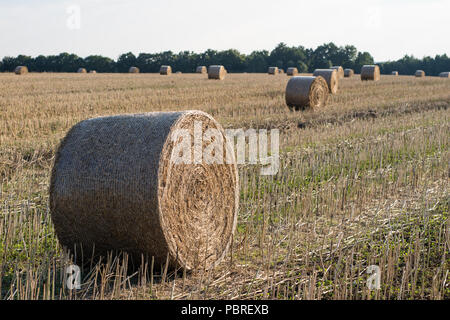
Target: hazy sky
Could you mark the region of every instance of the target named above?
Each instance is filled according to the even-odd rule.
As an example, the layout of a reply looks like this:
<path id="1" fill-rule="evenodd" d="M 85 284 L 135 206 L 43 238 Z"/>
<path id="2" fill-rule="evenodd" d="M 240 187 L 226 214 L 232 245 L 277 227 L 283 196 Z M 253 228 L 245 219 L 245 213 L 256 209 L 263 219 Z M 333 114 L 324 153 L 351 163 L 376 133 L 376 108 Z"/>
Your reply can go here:
<path id="1" fill-rule="evenodd" d="M 244 53 L 264 49 L 271 50 L 280 42 L 314 48 L 321 44 L 331 41 L 338 45 L 353 44 L 360 51 L 369 51 L 377 61 L 394 60 L 408 53 L 420 58 L 426 55 L 450 53 L 450 0 L 362 0 L 358 1 L 306 0 L 183 0 L 76 0 L 72 1 L 50 0 L 0 0 L 0 59 L 4 56 L 23 54 L 34 56 L 41 54 L 75 53 L 83 57 L 92 54 L 100 54 L 116 59 L 119 54 L 130 51 L 134 53 L 189 50 L 199 52 L 210 48 L 220 50 L 234 48 Z"/>

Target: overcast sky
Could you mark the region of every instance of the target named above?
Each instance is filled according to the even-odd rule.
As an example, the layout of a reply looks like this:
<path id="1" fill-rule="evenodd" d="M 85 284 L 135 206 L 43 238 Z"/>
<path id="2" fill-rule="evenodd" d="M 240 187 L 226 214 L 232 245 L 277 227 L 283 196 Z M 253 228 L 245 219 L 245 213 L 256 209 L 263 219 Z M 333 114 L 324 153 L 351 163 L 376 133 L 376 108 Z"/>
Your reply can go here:
<path id="1" fill-rule="evenodd" d="M 362 0 L 358 1 L 308 0 L 146 0 L 76 0 L 72 1 L 50 0 L 0 0 L 0 57 L 24 54 L 33 56 L 55 54 L 62 52 L 75 53 L 83 57 L 92 54 L 101 54 L 115 59 L 122 53 L 131 51 L 136 55 L 142 52 L 158 52 L 169 50 L 176 52 L 183 50 L 201 52 L 209 48 L 220 50 L 234 48 L 244 53 L 262 49 L 271 50 L 280 42 L 314 48 L 326 42 L 333 42 L 338 45 L 353 44 L 360 51 L 369 51 L 377 61 L 394 60 L 408 53 L 420 58 L 426 55 L 450 54 L 450 0 Z"/>

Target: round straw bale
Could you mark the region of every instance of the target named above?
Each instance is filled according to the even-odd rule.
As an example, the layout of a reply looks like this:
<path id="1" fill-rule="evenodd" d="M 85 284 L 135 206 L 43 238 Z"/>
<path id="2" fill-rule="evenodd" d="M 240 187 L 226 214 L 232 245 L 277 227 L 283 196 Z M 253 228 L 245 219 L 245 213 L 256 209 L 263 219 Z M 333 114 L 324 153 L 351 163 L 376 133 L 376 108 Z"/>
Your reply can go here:
<path id="1" fill-rule="evenodd" d="M 129 73 L 140 73 L 140 71 L 138 67 L 133 67 L 135 66 L 129 68 Z"/>
<path id="2" fill-rule="evenodd" d="M 87 73 L 86 69 L 84 68 L 79 68 L 77 71 L 77 73 Z"/>
<path id="3" fill-rule="evenodd" d="M 393 71 L 392 70 L 391 75 L 396 76 L 400 75 L 399 74 L 399 72 L 397 71 Z"/>
<path id="4" fill-rule="evenodd" d="M 288 67 L 286 74 L 289 76 L 294 76 L 298 75 L 298 69 L 295 67 L 290 67 L 289 69 Z"/>
<path id="5" fill-rule="evenodd" d="M 206 66 L 198 66 L 196 69 L 196 73 L 202 74 L 206 74 L 207 73 L 207 69 Z"/>
<path id="6" fill-rule="evenodd" d="M 348 68 L 344 70 L 344 77 L 352 77 L 354 75 L 354 71 L 355 70 L 351 69 Z"/>
<path id="7" fill-rule="evenodd" d="M 328 89 L 329 87 L 329 92 L 333 94 L 337 93 L 338 87 L 338 79 L 337 70 L 335 69 L 316 69 L 313 74 L 313 76 L 320 76 L 324 78 L 327 83 Z"/>
<path id="8" fill-rule="evenodd" d="M 378 65 L 364 65 L 361 69 L 361 80 L 371 80 L 376 81 L 380 80 L 380 70 Z"/>
<path id="9" fill-rule="evenodd" d="M 90 70 L 89 73 L 94 74 L 98 73 L 94 70 Z"/>
<path id="10" fill-rule="evenodd" d="M 425 77 L 425 72 L 422 70 L 417 70 L 415 73 L 415 77 Z"/>
<path id="11" fill-rule="evenodd" d="M 290 109 L 301 110 L 308 108 L 319 108 L 325 106 L 327 102 L 329 94 L 329 90 L 326 82 L 324 78 L 320 76 L 295 76 L 289 80 L 286 89 L 286 103 Z"/>
<path id="12" fill-rule="evenodd" d="M 223 80 L 227 74 L 227 70 L 221 65 L 210 65 L 208 69 L 208 79 L 212 79 Z"/>
<path id="13" fill-rule="evenodd" d="M 342 66 L 335 66 L 331 67 L 331 69 L 335 69 L 337 71 L 338 79 L 344 78 L 344 68 L 343 70 Z"/>
<path id="14" fill-rule="evenodd" d="M 280 68 L 279 67 L 279 72 L 280 74 L 284 74 L 284 70 Z"/>
<path id="15" fill-rule="evenodd" d="M 25 66 L 17 66 L 15 69 L 15 74 L 20 75 L 27 74 L 28 72 L 28 68 Z"/>
<path id="16" fill-rule="evenodd" d="M 278 67 L 269 67 L 268 70 L 268 74 L 270 75 L 274 75 L 279 74 L 279 72 Z"/>
<path id="17" fill-rule="evenodd" d="M 57 152 L 52 172 L 50 187 L 50 205 L 51 215 L 59 241 L 66 249 L 82 248 L 84 257 L 103 256 L 109 252 L 127 251 L 133 262 L 140 263 L 141 255 L 150 259 L 154 257 L 156 265 L 165 264 L 167 258 L 171 268 L 180 267 L 188 270 L 213 267 L 223 258 L 230 244 L 237 220 L 239 193 L 238 173 L 233 149 L 225 138 L 223 128 L 209 115 L 200 111 L 185 111 L 181 112 L 160 112 L 102 117 L 83 121 L 74 126 L 63 140 Z M 217 141 L 216 146 L 222 147 L 225 160 L 206 164 L 205 153 L 212 141 Z M 203 152 L 203 159 L 195 160 L 199 146 Z M 215 129 L 212 138 L 206 138 L 207 129 Z M 207 155 L 215 156 L 218 149 L 214 147 Z M 188 161 L 176 161 L 187 157 Z"/>
<path id="18" fill-rule="evenodd" d="M 441 72 L 439 75 L 439 77 L 446 78 L 450 78 L 450 72 Z"/>
<path id="19" fill-rule="evenodd" d="M 163 65 L 160 68 L 160 75 L 170 75 L 172 74 L 172 70 L 171 66 Z"/>

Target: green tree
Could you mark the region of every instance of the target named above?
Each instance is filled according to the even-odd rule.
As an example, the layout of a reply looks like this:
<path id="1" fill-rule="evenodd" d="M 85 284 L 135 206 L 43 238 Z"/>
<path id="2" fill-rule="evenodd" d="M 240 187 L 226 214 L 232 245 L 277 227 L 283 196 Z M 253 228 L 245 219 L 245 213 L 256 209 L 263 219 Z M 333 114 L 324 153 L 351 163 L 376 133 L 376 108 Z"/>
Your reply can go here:
<path id="1" fill-rule="evenodd" d="M 120 72 L 128 72 L 129 68 L 137 65 L 137 59 L 135 55 L 131 52 L 130 52 L 120 55 L 116 64 L 117 70 Z"/>
<path id="2" fill-rule="evenodd" d="M 253 51 L 247 58 L 247 66 L 246 71 L 248 72 L 263 73 L 267 72 L 268 66 L 269 68 L 268 64 L 269 52 L 265 50 L 261 51 Z"/>
<path id="3" fill-rule="evenodd" d="M 370 65 L 374 64 L 374 60 L 370 53 L 366 52 L 359 52 L 357 55 L 357 56 L 353 65 L 353 69 L 357 72 L 359 72 L 359 71 L 363 65 Z"/>
<path id="4" fill-rule="evenodd" d="M 92 55 L 90 56 L 89 56 L 84 59 L 84 63 L 85 67 L 89 70 L 94 70 L 98 72 L 114 72 L 115 68 L 115 63 L 112 59 L 98 55 Z"/>

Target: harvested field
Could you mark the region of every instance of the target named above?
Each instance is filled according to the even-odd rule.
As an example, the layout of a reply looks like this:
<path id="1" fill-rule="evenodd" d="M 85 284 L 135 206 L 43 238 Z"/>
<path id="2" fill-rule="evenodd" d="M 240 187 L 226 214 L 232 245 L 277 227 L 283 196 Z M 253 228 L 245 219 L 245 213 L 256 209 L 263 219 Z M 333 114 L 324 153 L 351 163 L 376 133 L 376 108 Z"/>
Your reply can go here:
<path id="1" fill-rule="evenodd" d="M 285 89 L 290 77 L 272 77 L 265 74 L 227 74 L 226 81 L 210 81 L 195 74 L 181 74 L 176 77 L 162 77 L 157 74 L 97 74 L 93 77 L 81 77 L 76 74 L 28 74 L 25 78 L 2 72 L 0 76 L 0 270 L 0 299 L 450 299 L 449 274 L 449 176 L 450 82 L 437 77 L 425 77 L 419 81 L 414 76 L 384 77 L 375 82 L 352 77 L 340 82 L 338 94 L 330 95 L 327 105 L 315 110 L 291 112 L 285 102 Z M 72 126 L 81 121 L 93 117 L 157 111 L 182 111 L 187 109 L 205 111 L 225 128 L 280 129 L 280 169 L 275 176 L 260 176 L 259 166 L 244 164 L 239 166 L 240 202 L 236 232 L 226 256 L 215 269 L 189 272 L 172 270 L 147 260 L 136 273 L 127 272 L 126 254 L 82 270 L 82 289 L 74 293 L 63 286 L 64 267 L 71 264 L 58 242 L 49 212 L 49 188 L 51 171 L 58 144 Z M 367 267 L 378 264 L 381 270 L 381 290 L 371 291 L 366 287 Z"/>

